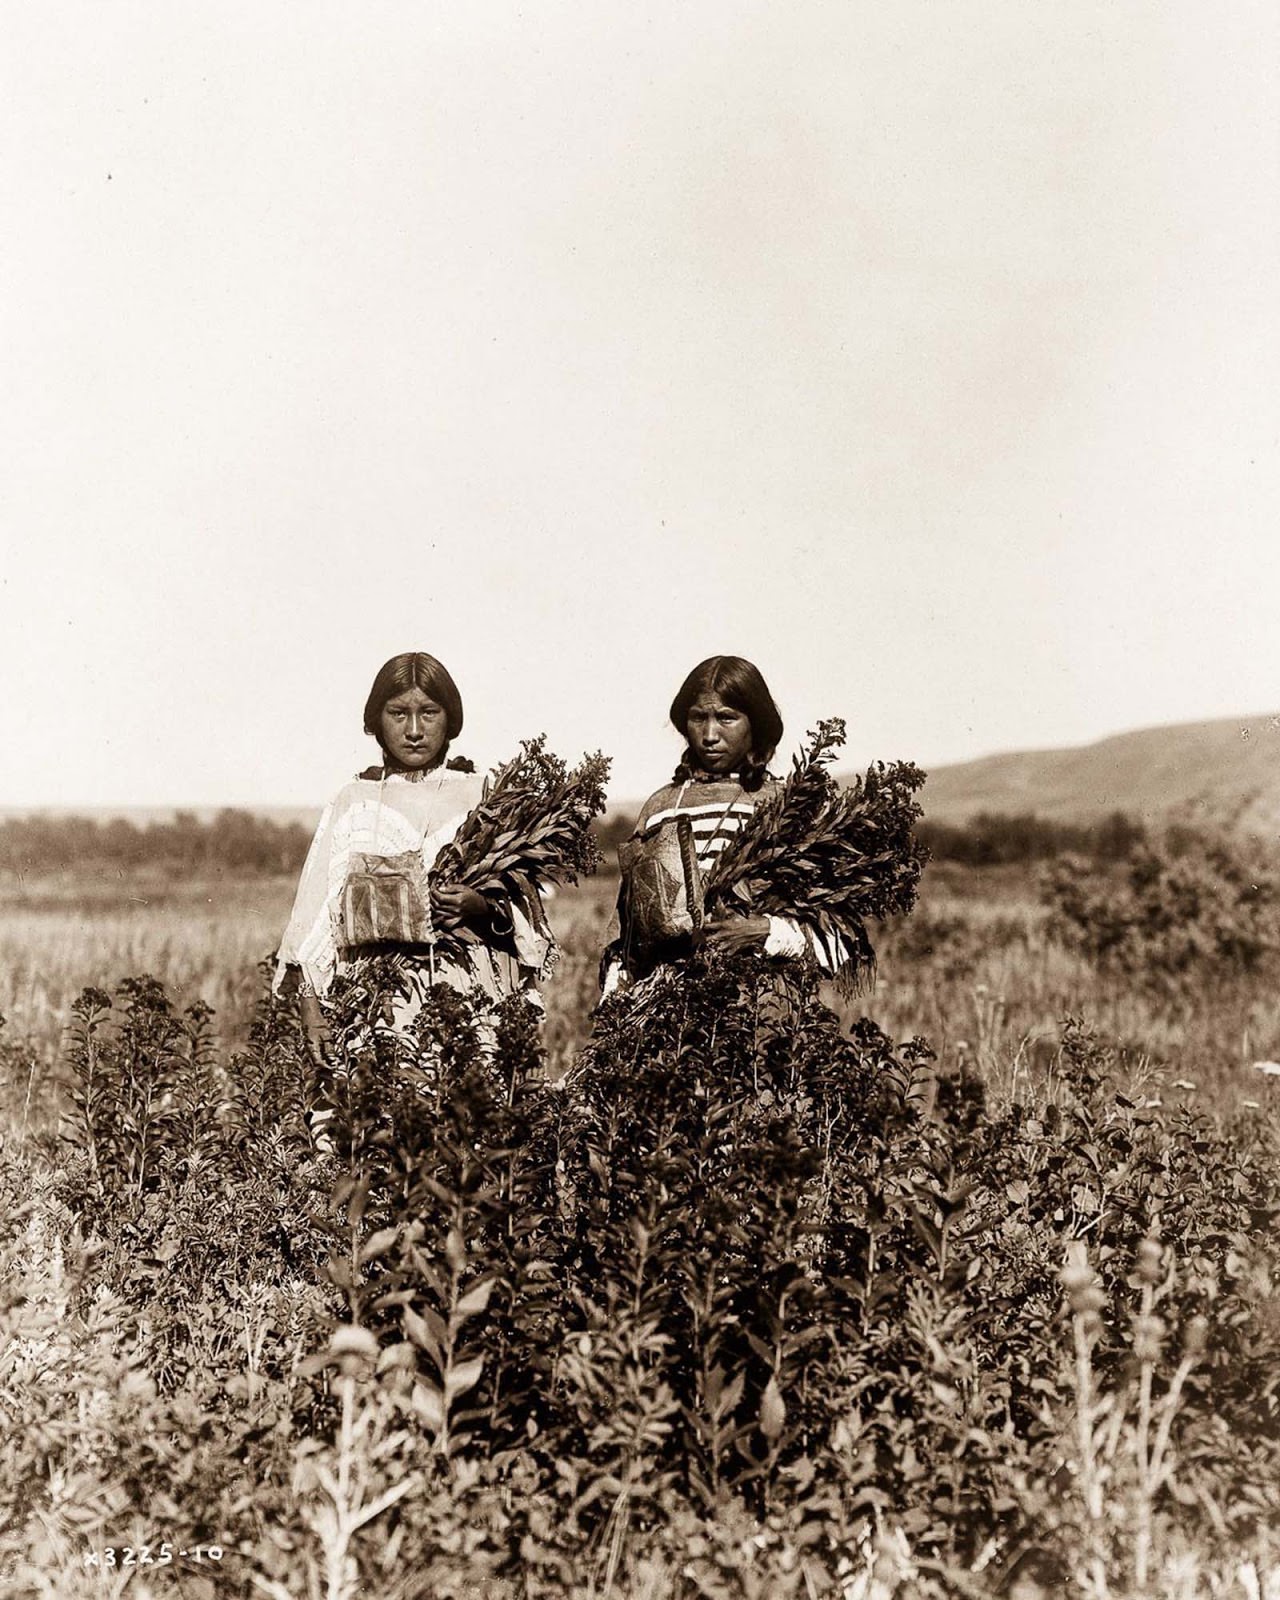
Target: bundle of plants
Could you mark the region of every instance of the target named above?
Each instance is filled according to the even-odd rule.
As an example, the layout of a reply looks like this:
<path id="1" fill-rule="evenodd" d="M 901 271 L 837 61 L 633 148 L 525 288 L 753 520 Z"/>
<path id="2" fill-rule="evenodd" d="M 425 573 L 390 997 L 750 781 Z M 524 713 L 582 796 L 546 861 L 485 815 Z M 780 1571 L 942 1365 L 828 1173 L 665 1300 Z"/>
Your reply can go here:
<path id="1" fill-rule="evenodd" d="M 461 884 L 500 904 L 515 903 L 534 919 L 541 918 L 537 895 L 544 886 L 576 881 L 579 875 L 593 873 L 599 863 L 599 853 L 591 831 L 591 821 L 603 811 L 610 760 L 597 751 L 572 768 L 545 748 L 545 735 L 522 742 L 520 753 L 488 775 L 480 802 L 467 815 L 453 840 L 439 853 L 431 875 L 436 882 Z M 487 935 L 464 922 L 440 921 L 437 926 L 437 955 L 465 963 L 472 947 Z"/>
<path id="2" fill-rule="evenodd" d="M 875 955 L 865 924 L 911 911 L 927 854 L 914 835 L 922 811 L 915 797 L 926 775 L 911 762 L 877 763 L 843 787 L 828 769 L 846 737 L 843 719 L 828 719 L 810 731 L 786 781 L 758 807 L 735 840 L 724 851 L 708 877 L 704 893 L 706 916 L 773 915 L 793 917 L 819 934 L 838 957 L 836 978 L 851 990 L 874 969 Z"/>
<path id="3" fill-rule="evenodd" d="M 606 1141 L 643 1151 L 654 1129 L 677 1129 L 686 1143 L 694 1129 L 715 1124 L 718 1138 L 733 1144 L 745 1126 L 786 1116 L 806 1140 L 830 1154 L 847 1138 L 859 1147 L 867 1126 L 881 1126 L 908 1093 L 919 1065 L 932 1054 L 921 1040 L 896 1046 L 866 1017 L 848 1034 L 835 1013 L 820 1003 L 821 968 L 807 962 L 785 975 L 750 952 L 725 952 L 710 946 L 694 952 L 684 963 L 663 965 L 651 978 L 601 1007 L 593 1034 L 567 1078 L 568 1141 L 605 1152 L 603 1128 L 617 1126 Z M 610 1147 L 604 1166 L 612 1172 L 622 1158 Z M 719 1186 L 703 1173 L 708 1194 Z"/>

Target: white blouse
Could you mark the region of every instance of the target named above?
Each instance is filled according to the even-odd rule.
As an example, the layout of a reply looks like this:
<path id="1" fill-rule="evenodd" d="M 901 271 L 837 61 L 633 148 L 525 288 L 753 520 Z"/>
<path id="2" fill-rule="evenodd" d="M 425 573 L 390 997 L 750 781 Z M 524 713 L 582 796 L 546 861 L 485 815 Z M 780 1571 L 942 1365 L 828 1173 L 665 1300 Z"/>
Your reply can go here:
<path id="1" fill-rule="evenodd" d="M 356 778 L 345 785 L 323 812 L 301 874 L 292 913 L 280 945 L 274 987 L 278 989 L 288 966 L 297 966 L 314 994 L 324 995 L 351 952 L 342 943 L 341 896 L 353 855 L 393 856 L 418 850 L 425 870 L 430 871 L 444 846 L 455 837 L 464 819 L 483 796 L 482 776 L 443 768 L 413 780 L 395 772 L 376 779 Z M 516 952 L 514 961 L 503 953 L 488 951 L 490 959 L 477 961 L 475 973 L 445 961 L 438 966 L 437 978 L 467 990 L 478 984 L 493 993 L 510 992 L 545 967 L 553 944 L 517 902 L 510 905 Z"/>

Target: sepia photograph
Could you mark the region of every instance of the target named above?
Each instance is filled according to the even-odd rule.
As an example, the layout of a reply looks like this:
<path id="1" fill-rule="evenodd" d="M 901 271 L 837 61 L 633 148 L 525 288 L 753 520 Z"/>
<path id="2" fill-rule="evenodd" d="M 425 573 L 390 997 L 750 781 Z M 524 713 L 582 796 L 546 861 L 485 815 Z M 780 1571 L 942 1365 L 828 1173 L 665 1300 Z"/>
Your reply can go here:
<path id="1" fill-rule="evenodd" d="M 1258 0 L 1209 9 L 1183 1 L 677 0 L 370 0 L 6 0 L 0 56 L 0 412 L 0 1596 L 42 1600 L 1280 1600 L 1280 9 Z"/>

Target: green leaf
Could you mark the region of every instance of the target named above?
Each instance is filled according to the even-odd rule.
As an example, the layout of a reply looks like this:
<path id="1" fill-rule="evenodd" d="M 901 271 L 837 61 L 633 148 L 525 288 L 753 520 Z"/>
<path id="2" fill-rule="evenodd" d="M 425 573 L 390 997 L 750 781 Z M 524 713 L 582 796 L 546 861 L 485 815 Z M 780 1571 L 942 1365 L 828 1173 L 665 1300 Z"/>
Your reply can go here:
<path id="1" fill-rule="evenodd" d="M 482 1312 L 486 1309 L 497 1280 L 496 1276 L 490 1276 L 477 1283 L 458 1301 L 455 1313 L 456 1320 L 460 1322 Z"/>
<path id="2" fill-rule="evenodd" d="M 411 1403 L 413 1409 L 429 1430 L 437 1434 L 443 1430 L 445 1422 L 445 1408 L 441 1393 L 438 1387 L 426 1379 L 422 1379 L 412 1388 Z"/>
<path id="3" fill-rule="evenodd" d="M 445 1377 L 445 1396 L 446 1404 L 451 1404 L 453 1400 L 471 1390 L 479 1380 L 482 1372 L 484 1356 L 477 1356 L 451 1366 Z"/>
<path id="4" fill-rule="evenodd" d="M 416 1371 L 417 1362 L 413 1345 L 404 1341 L 384 1347 L 379 1354 L 375 1370 L 380 1374 L 391 1369 Z"/>
<path id="5" fill-rule="evenodd" d="M 780 1437 L 786 1422 L 786 1407 L 775 1377 L 771 1374 L 761 1398 L 758 1421 L 761 1433 L 772 1443 Z"/>
<path id="6" fill-rule="evenodd" d="M 444 1332 L 442 1325 L 438 1330 L 433 1328 L 426 1319 L 410 1306 L 406 1305 L 402 1309 L 402 1320 L 406 1334 L 413 1344 L 426 1351 L 439 1367 L 443 1362 Z"/>
<path id="7" fill-rule="evenodd" d="M 399 1230 L 395 1227 L 387 1227 L 373 1233 L 363 1242 L 358 1255 L 359 1264 L 363 1265 L 386 1254 L 395 1245 Z"/>

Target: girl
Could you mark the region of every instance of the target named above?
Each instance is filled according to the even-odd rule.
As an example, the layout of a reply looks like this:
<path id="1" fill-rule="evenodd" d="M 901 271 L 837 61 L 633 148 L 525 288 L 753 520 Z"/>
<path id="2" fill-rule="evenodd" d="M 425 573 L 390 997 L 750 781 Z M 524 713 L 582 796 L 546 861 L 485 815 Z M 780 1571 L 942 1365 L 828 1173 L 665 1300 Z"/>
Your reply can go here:
<path id="1" fill-rule="evenodd" d="M 693 668 L 669 707 L 671 723 L 687 742 L 672 782 L 651 795 L 642 808 L 631 841 L 620 849 L 619 938 L 607 948 L 602 965 L 602 989 L 605 996 L 689 951 L 698 886 L 762 799 L 778 786 L 767 768 L 783 732 L 782 718 L 758 667 L 739 656 L 713 656 Z M 800 919 L 778 916 L 724 917 L 701 924 L 699 938 L 731 950 L 756 949 L 766 957 L 812 956 L 829 970 L 840 957 L 816 931 L 806 929 Z"/>
<path id="2" fill-rule="evenodd" d="M 536 892 L 523 901 L 491 899 L 459 884 L 430 884 L 428 877 L 438 855 L 482 796 L 482 780 L 466 759 L 446 760 L 450 745 L 463 726 L 463 704 L 453 679 L 442 663 L 426 653 L 403 653 L 386 662 L 375 677 L 364 708 L 364 731 L 379 741 L 383 759 L 345 785 L 323 813 L 303 869 L 293 909 L 279 952 L 276 988 L 289 967 L 299 972 L 301 1014 L 309 1051 L 319 1067 L 324 1064 L 329 1032 L 324 1002 L 336 974 L 350 970 L 363 954 L 397 950 L 406 955 L 411 992 L 394 1007 L 393 1024 L 402 1032 L 416 1014 L 431 983 L 441 981 L 467 993 L 478 988 L 495 1001 L 519 990 L 540 1004 L 532 982 L 551 954 L 552 942 Z M 436 931 L 463 921 L 481 936 L 467 965 L 437 959 L 432 945 Z"/>

